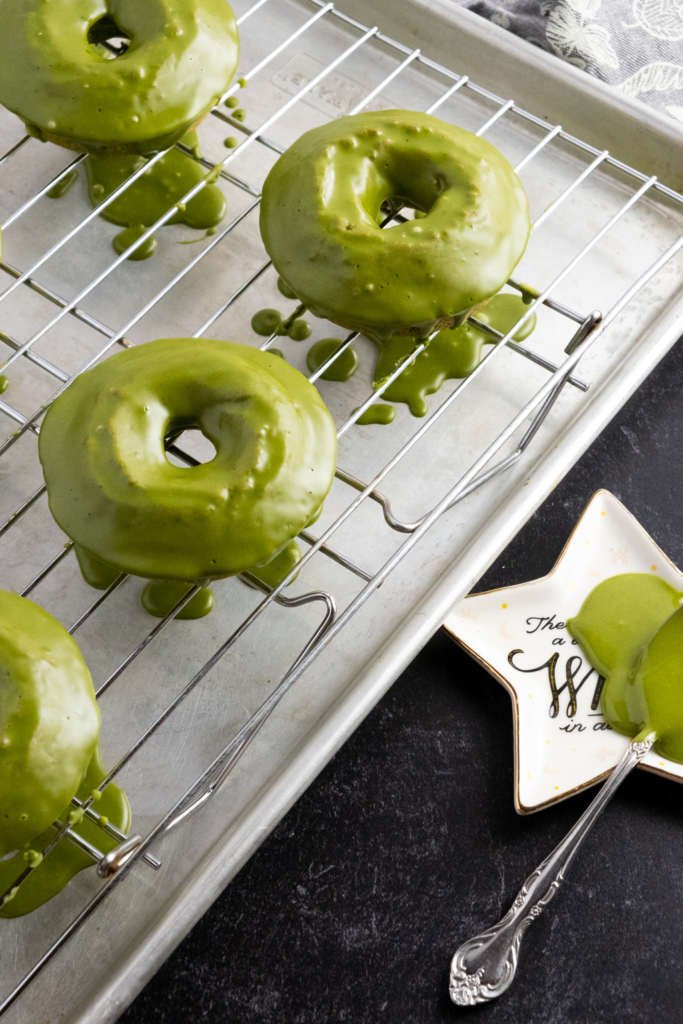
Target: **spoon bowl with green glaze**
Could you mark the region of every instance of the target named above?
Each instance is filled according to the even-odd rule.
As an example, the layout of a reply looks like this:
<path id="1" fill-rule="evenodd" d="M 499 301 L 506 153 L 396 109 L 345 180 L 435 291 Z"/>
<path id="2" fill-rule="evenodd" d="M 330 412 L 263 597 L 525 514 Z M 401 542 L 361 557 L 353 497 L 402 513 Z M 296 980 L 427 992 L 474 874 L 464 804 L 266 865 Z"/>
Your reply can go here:
<path id="1" fill-rule="evenodd" d="M 609 578 L 597 586 L 586 598 L 578 615 L 566 624 L 592 664 L 605 678 L 601 699 L 602 714 L 611 728 L 632 738 L 624 754 L 590 805 L 560 843 L 527 878 L 506 915 L 498 923 L 463 943 L 452 957 L 449 984 L 450 997 L 457 1006 L 473 1005 L 497 998 L 511 985 L 516 973 L 522 937 L 533 921 L 537 919 L 558 891 L 579 847 L 623 780 L 652 749 L 667 758 L 683 763 L 683 594 L 657 577 L 633 573 Z"/>

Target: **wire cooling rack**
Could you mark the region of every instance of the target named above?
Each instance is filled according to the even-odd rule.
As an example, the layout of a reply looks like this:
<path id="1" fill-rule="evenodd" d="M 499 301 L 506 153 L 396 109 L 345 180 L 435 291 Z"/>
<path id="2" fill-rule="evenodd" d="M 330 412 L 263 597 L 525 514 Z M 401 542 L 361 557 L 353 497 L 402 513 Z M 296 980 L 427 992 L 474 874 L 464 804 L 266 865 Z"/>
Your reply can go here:
<path id="1" fill-rule="evenodd" d="M 151 847 L 211 801 L 258 732 L 317 656 L 333 642 L 442 517 L 520 466 L 564 401 L 573 413 L 599 377 L 600 358 L 620 359 L 619 337 L 607 343 L 605 332 L 630 304 L 647 299 L 649 283 L 668 271 L 682 243 L 675 224 L 683 199 L 674 190 L 539 117 L 320 0 L 262 0 L 236 6 L 243 45 L 246 121 L 235 120 L 229 107 L 219 105 L 201 128 L 201 156 L 189 153 L 208 174 L 127 250 L 114 258 L 109 242 L 113 230 L 99 215 L 162 154 L 153 157 L 97 208 L 89 209 L 77 187 L 56 203 L 49 194 L 87 159 L 23 136 L 9 114 L 0 124 L 0 214 L 4 243 L 0 304 L 0 368 L 10 383 L 0 402 L 0 569 L 4 585 L 43 603 L 75 633 L 93 669 L 104 718 L 104 740 L 114 734 L 106 783 L 120 779 L 131 792 L 136 832 L 128 837 L 100 818 L 91 803 L 76 804 L 118 844 L 112 854 L 86 842 L 65 822 L 57 822 L 46 855 L 59 843 L 76 842 L 96 866 L 43 910 L 0 995 L 2 1014 L 139 861 L 153 882 L 163 863 Z M 488 137 L 508 155 L 528 187 L 539 248 L 529 267 L 538 291 L 521 320 L 537 315 L 539 328 L 525 344 L 493 330 L 485 358 L 469 378 L 443 386 L 423 420 L 401 411 L 391 427 L 357 427 L 356 421 L 421 353 L 424 342 L 374 391 L 366 372 L 347 385 L 326 384 L 322 375 L 351 344 L 370 362 L 371 343 L 349 332 L 337 353 L 313 374 L 339 424 L 340 456 L 335 485 L 320 523 L 300 536 L 303 552 L 297 575 L 270 591 L 248 575 L 216 584 L 216 609 L 207 623 L 183 623 L 175 618 L 196 592 L 194 587 L 163 620 L 148 619 L 136 607 L 136 581 L 123 576 L 96 596 L 78 578 L 73 550 L 50 520 L 37 459 L 36 439 L 45 408 L 76 375 L 120 347 L 168 334 L 250 338 L 249 318 L 261 305 L 284 305 L 257 234 L 260 183 L 279 153 L 305 128 L 339 114 L 393 106 L 427 110 Z M 230 211 L 214 235 L 198 239 L 180 227 L 163 227 L 210 180 L 219 181 Z M 199 738 L 159 802 L 149 798 L 160 789 L 160 766 L 190 740 L 176 723 L 177 712 L 193 702 L 193 735 Z M 625 224 L 649 203 L 656 226 L 635 252 Z M 169 456 L 191 467 L 202 454 L 186 434 L 169 447 Z M 147 265 L 127 261 L 135 247 L 155 234 L 161 252 Z M 597 257 L 609 268 L 591 291 L 575 274 Z M 303 346 L 271 335 L 260 347 L 280 346 L 295 365 L 303 366 Z M 249 674 L 251 701 L 233 680 Z M 238 135 L 240 145 L 226 153 L 225 134 Z M 628 241 L 630 258 L 609 260 Z M 317 336 L 336 332 L 331 325 L 315 324 Z M 522 292 L 529 282 L 520 276 L 508 285 Z"/>

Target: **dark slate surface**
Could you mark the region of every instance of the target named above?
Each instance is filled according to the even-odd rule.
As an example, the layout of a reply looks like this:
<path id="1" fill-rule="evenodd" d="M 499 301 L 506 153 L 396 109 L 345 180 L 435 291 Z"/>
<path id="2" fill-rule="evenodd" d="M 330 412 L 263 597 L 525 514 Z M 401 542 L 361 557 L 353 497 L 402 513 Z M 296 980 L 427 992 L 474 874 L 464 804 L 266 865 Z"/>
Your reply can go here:
<path id="1" fill-rule="evenodd" d="M 479 1024 L 629 1024 L 682 1021 L 683 971 L 681 790 L 674 783 L 640 772 L 627 781 L 579 856 L 568 887 L 526 937 L 520 974 L 509 993 L 490 1007 L 459 1011 L 449 1006 L 446 994 L 448 959 L 459 941 L 497 919 L 525 876 L 567 830 L 588 801 L 585 795 L 528 818 L 515 816 L 512 801 L 511 703 L 503 691 L 441 632 L 430 643 L 126 1013 L 120 1024 L 172 1024 L 194 1020 L 214 1024 L 377 1024 L 433 1024 L 468 1019 Z M 481 586 L 503 585 L 539 576 L 550 568 L 593 490 L 606 486 L 622 499 L 674 559 L 683 564 L 683 344 L 665 360 L 488 573 Z"/>

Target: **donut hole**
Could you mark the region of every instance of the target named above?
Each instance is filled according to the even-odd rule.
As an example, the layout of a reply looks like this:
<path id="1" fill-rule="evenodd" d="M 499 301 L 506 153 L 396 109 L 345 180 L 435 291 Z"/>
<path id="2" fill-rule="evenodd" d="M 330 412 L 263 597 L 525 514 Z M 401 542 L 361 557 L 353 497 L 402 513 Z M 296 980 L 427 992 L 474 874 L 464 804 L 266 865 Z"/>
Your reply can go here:
<path id="1" fill-rule="evenodd" d="M 428 211 L 418 206 L 408 198 L 400 196 L 391 196 L 381 202 L 379 223 L 387 227 L 397 226 L 393 223 L 395 217 L 400 213 L 401 219 L 396 223 L 400 223 L 404 220 L 408 220 L 426 216 Z"/>
<path id="2" fill-rule="evenodd" d="M 375 187 L 379 193 L 380 202 L 377 221 L 388 229 L 399 227 L 403 221 L 428 216 L 444 193 L 453 186 L 453 182 L 440 163 L 401 149 L 391 149 L 381 169 L 376 168 L 377 175 Z M 396 218 L 400 211 L 400 219 Z"/>
<path id="3" fill-rule="evenodd" d="M 95 47 L 105 59 L 115 59 L 123 55 L 129 48 L 132 41 L 130 36 L 118 26 L 111 15 L 107 14 L 92 23 L 88 30 L 87 39 L 89 44 Z"/>
<path id="4" fill-rule="evenodd" d="M 168 460 L 173 465 L 179 468 L 191 469 L 199 465 L 206 464 L 214 460 L 217 454 L 217 449 L 207 435 L 199 427 L 191 426 L 184 428 L 180 427 L 169 431 L 165 439 L 165 447 Z"/>

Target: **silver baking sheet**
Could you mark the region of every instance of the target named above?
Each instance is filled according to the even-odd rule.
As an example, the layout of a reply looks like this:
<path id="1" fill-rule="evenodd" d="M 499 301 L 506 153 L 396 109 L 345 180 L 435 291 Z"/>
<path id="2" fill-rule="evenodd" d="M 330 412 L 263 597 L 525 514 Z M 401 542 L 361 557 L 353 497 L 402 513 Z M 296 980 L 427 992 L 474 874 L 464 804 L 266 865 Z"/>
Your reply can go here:
<path id="1" fill-rule="evenodd" d="M 516 164 L 538 149 L 521 170 L 535 217 L 544 217 L 515 276 L 542 289 L 560 275 L 551 297 L 585 315 L 596 308 L 612 318 L 574 369 L 590 390 L 565 387 L 523 458 L 411 537 L 388 528 L 377 502 L 362 500 L 329 542 L 371 578 L 393 558 L 397 566 L 342 628 L 334 629 L 229 775 L 228 781 L 195 814 L 150 845 L 163 864 L 156 873 L 138 859 L 112 886 L 4 1014 L 11 1023 L 112 1022 L 436 628 L 667 350 L 681 331 L 681 257 L 666 260 L 613 316 L 626 291 L 675 245 L 681 231 L 680 210 L 670 197 L 604 160 L 573 187 L 597 157 L 557 135 L 540 147 L 549 131 L 484 93 L 461 86 L 439 108 L 439 116 L 484 134 Z M 599 148 L 602 128 L 619 159 L 636 159 L 638 170 L 674 184 L 673 168 L 683 166 L 683 148 L 675 130 L 635 105 L 620 106 L 607 89 L 446 4 L 414 2 L 348 5 L 350 15 L 378 24 L 404 45 L 403 51 L 309 0 L 269 0 L 242 23 L 242 70 L 259 67 L 241 96 L 250 129 L 269 123 L 264 135 L 274 148 L 255 142 L 234 151 L 229 172 L 258 189 L 277 153 L 307 128 L 351 110 L 393 74 L 367 106 L 426 109 L 443 98 L 456 80 L 417 58 L 414 47 L 483 84 L 542 117 L 566 125 Z M 96 217 L 32 275 L 44 294 L 22 285 L 0 305 L 0 328 L 20 345 L 42 332 L 31 350 L 67 376 L 76 372 L 108 343 L 103 328 L 134 342 L 195 332 L 257 343 L 248 322 L 261 305 L 284 307 L 260 242 L 253 200 L 240 186 L 222 180 L 229 206 L 226 223 L 242 218 L 230 234 L 202 239 L 178 225 L 160 230 L 158 256 L 144 264 L 124 262 L 111 272 L 113 227 Z M 318 552 L 286 594 L 306 598 L 295 608 L 271 603 L 128 762 L 119 776 L 133 803 L 136 832 L 149 835 L 263 701 L 324 622 L 329 594 L 340 616 L 364 592 L 362 578 Z M 341 436 L 339 465 L 367 482 L 398 453 L 406 452 L 381 483 L 396 516 L 411 521 L 436 507 L 500 432 L 520 421 L 496 457 L 510 454 L 529 420 L 524 407 L 550 379 L 546 371 L 502 347 L 454 401 L 455 381 L 430 400 L 429 412 L 444 411 L 414 444 L 415 432 L 425 424 L 400 407 L 392 427 L 351 427 Z M 104 755 L 109 764 L 119 758 L 264 597 L 236 579 L 216 584 L 216 609 L 205 621 L 169 623 L 102 696 Z M 60 897 L 28 918 L 1 923 L 0 1002 L 88 907 L 104 885 L 92 870 L 81 874 Z M 128 580 L 75 633 L 97 683 L 103 682 L 149 633 L 150 621 L 138 606 L 140 581 Z M 5 259 L 23 272 L 88 215 L 81 182 L 61 200 L 39 200 L 4 231 Z M 0 586 L 23 590 L 65 544 L 41 499 L 0 538 Z M 0 222 L 8 219 L 75 156 L 32 140 L 0 165 Z M 41 485 L 35 436 L 28 432 L 0 460 L 0 523 Z M 30 594 L 69 626 L 92 605 L 93 593 L 80 581 L 72 554 L 65 557 Z M 11 364 L 5 402 L 21 419 L 54 393 L 57 380 L 38 362 L 22 358 Z M 320 382 L 321 392 L 340 425 L 370 394 L 372 346 L 359 339 L 360 372 L 347 385 Z M 528 347 L 559 365 L 576 324 L 544 307 Z M 237 131 L 211 116 L 200 130 L 203 153 L 211 162 L 225 159 L 224 137 Z M 348 506 L 357 493 L 339 481 L 314 532 L 318 537 Z M 20 123 L 0 113 L 0 153 L 23 137 Z M 302 370 L 307 346 L 286 340 L 277 345 Z M 77 302 L 78 319 L 43 296 L 46 292 Z M 314 338 L 341 334 L 329 324 L 315 322 Z M 0 404 L 2 438 L 16 426 Z M 225 303 L 253 276 L 253 283 L 221 314 Z M 234 9 L 243 16 L 254 3 L 238 0 Z M 648 145 L 632 153 L 639 132 Z"/>

